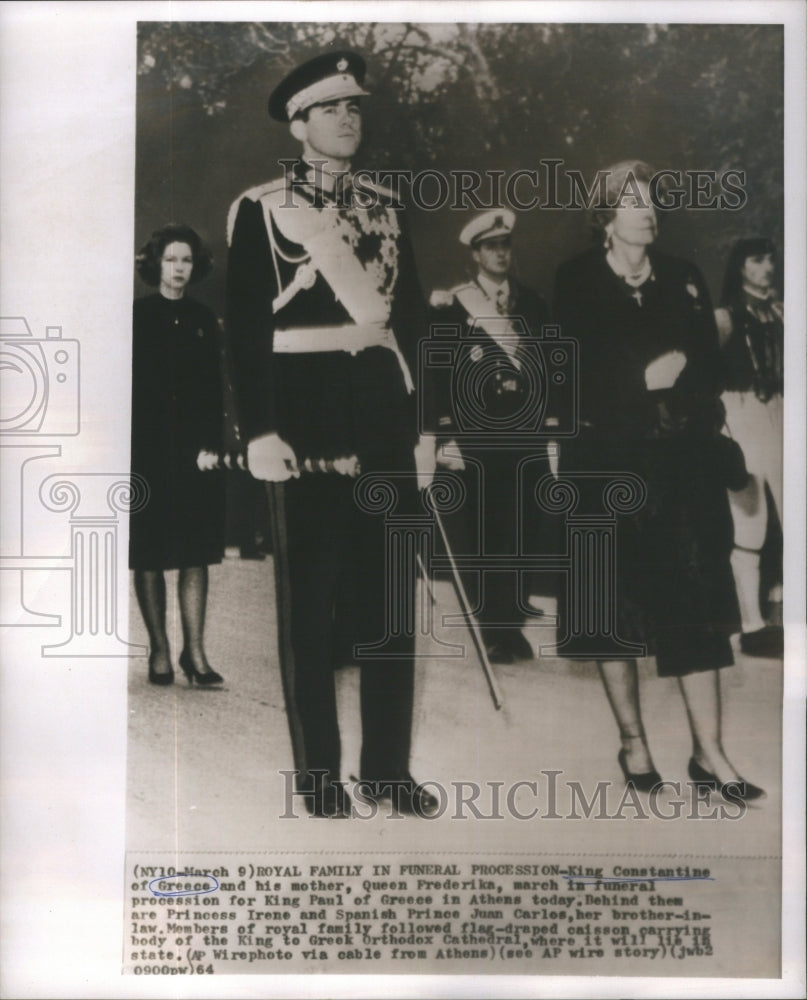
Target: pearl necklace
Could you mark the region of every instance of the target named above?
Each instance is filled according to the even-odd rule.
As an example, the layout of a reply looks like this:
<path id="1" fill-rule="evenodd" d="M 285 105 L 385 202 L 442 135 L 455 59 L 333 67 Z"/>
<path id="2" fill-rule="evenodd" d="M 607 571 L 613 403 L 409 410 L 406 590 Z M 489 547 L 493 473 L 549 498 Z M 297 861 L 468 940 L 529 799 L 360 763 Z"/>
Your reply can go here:
<path id="1" fill-rule="evenodd" d="M 649 257 L 645 257 L 643 264 L 638 271 L 630 273 L 623 270 L 620 266 L 611 250 L 609 250 L 606 255 L 607 262 L 616 275 L 623 279 L 625 282 L 633 287 L 637 287 L 645 282 L 650 276 L 652 272 L 652 266 Z"/>
<path id="2" fill-rule="evenodd" d="M 625 273 L 620 267 L 612 251 L 608 250 L 606 260 L 613 272 L 632 289 L 631 296 L 640 308 L 643 303 L 643 296 L 641 288 L 647 280 L 654 280 L 652 265 L 649 257 L 645 257 L 642 267 L 637 272 Z"/>

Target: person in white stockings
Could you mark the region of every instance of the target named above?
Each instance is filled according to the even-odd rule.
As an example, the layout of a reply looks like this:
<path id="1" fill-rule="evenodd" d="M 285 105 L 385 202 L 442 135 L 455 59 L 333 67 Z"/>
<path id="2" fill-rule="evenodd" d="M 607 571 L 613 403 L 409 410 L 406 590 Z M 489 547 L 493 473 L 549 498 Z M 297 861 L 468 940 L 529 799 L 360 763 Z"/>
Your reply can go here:
<path id="1" fill-rule="evenodd" d="M 783 630 L 778 621 L 766 622 L 760 603 L 761 597 L 775 613 L 782 599 L 780 583 L 765 595 L 760 595 L 760 559 L 771 517 L 770 501 L 781 524 L 783 484 L 783 305 L 775 285 L 776 255 L 774 244 L 764 237 L 738 240 L 730 253 L 725 273 L 721 306 L 715 311 L 726 375 L 726 390 L 723 395 L 728 433 L 741 445 L 750 476 L 745 489 L 728 492 L 734 525 L 734 548 L 731 559 L 742 619 L 741 649 L 746 655 L 776 657 L 783 655 Z"/>

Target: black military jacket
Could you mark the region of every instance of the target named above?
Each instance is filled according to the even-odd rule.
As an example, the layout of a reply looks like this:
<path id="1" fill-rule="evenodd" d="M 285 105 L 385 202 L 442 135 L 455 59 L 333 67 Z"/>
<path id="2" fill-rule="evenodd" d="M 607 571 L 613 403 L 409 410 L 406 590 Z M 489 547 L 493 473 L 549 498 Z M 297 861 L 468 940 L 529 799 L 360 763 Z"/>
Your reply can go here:
<path id="1" fill-rule="evenodd" d="M 227 280 L 227 329 L 233 356 L 242 428 L 246 440 L 275 431 L 292 446 L 299 461 L 410 453 L 417 436 L 416 394 L 408 392 L 402 367 L 393 350 L 377 345 L 352 355 L 342 350 L 307 353 L 276 353 L 273 349 L 274 331 L 345 326 L 369 316 L 375 320 L 384 315 L 415 383 L 418 375 L 418 341 L 427 334 L 427 316 L 405 222 L 404 207 L 380 187 L 368 208 L 358 204 L 349 189 L 342 191 L 337 205 L 313 185 L 303 185 L 305 166 L 301 160 L 285 178 L 249 190 L 236 200 L 230 214 L 230 247 Z M 310 250 L 323 232 L 329 243 L 332 259 L 341 257 L 347 273 L 360 276 L 359 286 L 349 276 L 345 284 L 326 280 Z"/>
<path id="2" fill-rule="evenodd" d="M 519 413 L 530 419 L 530 397 L 545 391 L 545 379 L 531 362 L 538 357 L 531 341 L 540 337 L 543 325 L 549 320 L 547 304 L 537 292 L 509 278 L 510 295 L 507 311 L 511 326 L 524 341 L 512 356 L 484 330 L 484 318 L 497 316 L 496 306 L 474 281 L 435 296 L 445 296 L 447 305 L 435 305 L 433 297 L 430 319 L 433 341 L 445 339 L 453 326 L 458 332 L 454 376 L 452 380 L 429 372 L 430 410 L 441 438 L 452 438 L 457 432 L 472 433 L 477 429 L 474 410 L 479 409 L 479 429 L 483 431 L 489 423 L 496 433 L 506 434 L 510 415 L 514 421 L 511 431 L 519 436 L 524 429 L 519 422 Z M 486 307 L 478 316 L 471 314 L 462 300 L 467 290 Z"/>

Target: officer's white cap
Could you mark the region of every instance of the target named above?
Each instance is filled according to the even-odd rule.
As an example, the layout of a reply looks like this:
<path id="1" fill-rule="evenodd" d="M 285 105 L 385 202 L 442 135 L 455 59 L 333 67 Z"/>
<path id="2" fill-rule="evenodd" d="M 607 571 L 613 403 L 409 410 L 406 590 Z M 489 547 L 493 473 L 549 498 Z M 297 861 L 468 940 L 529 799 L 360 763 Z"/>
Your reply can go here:
<path id="1" fill-rule="evenodd" d="M 515 215 L 510 209 L 497 209 L 487 211 L 477 216 L 466 225 L 461 232 L 459 238 L 460 243 L 467 246 L 475 246 L 484 241 L 511 234 L 515 224 Z"/>
<path id="2" fill-rule="evenodd" d="M 367 96 L 369 92 L 362 88 L 366 67 L 364 59 L 353 51 L 338 51 L 317 56 L 297 67 L 280 82 L 270 96 L 268 108 L 270 117 L 281 122 L 289 122 L 299 113 L 317 104 L 355 96 Z"/>

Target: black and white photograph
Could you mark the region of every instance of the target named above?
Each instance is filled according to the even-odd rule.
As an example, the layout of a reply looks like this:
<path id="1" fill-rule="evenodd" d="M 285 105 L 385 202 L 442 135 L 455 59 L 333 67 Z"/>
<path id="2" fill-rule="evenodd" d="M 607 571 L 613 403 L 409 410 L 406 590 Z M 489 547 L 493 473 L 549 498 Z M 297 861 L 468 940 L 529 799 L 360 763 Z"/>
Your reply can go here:
<path id="1" fill-rule="evenodd" d="M 453 996 L 803 996 L 805 592 L 804 8 L 790 3 L 551 4 L 109 4 L 11 4 L 3 17 L 2 536 L 4 983 L 5 996 Z"/>

